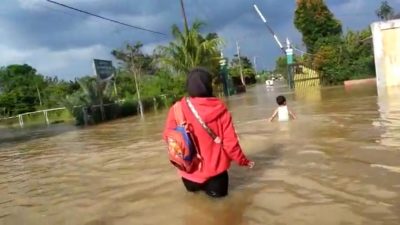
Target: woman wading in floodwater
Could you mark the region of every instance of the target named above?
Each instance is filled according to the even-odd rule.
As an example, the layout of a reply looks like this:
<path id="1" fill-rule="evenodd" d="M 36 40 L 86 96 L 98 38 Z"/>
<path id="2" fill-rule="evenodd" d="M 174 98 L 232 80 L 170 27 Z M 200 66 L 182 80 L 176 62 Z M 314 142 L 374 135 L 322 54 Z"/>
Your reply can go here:
<path id="1" fill-rule="evenodd" d="M 188 97 L 180 100 L 181 110 L 186 121 L 187 126 L 193 135 L 193 140 L 198 149 L 201 163 L 192 172 L 187 172 L 179 170 L 184 185 L 189 192 L 194 192 L 203 191 L 208 195 L 212 197 L 225 197 L 228 193 L 228 186 L 229 182 L 228 171 L 231 161 L 234 161 L 241 166 L 252 168 L 254 163 L 246 158 L 241 148 L 232 122 L 232 118 L 225 105 L 221 100 L 213 96 L 212 83 L 212 76 L 206 69 L 200 68 L 195 68 L 188 73 L 186 86 Z M 171 107 L 168 115 L 164 132 L 164 139 L 167 139 L 167 132 L 177 127 L 175 107 Z M 213 140 L 213 135 L 217 137 L 218 141 Z M 196 118 L 196 112 L 200 118 Z"/>

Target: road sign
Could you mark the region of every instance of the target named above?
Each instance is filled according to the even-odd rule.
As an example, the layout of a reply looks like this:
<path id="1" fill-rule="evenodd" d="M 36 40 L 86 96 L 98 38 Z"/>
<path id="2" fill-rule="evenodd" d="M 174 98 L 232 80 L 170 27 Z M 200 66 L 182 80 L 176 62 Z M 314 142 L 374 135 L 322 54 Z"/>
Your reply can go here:
<path id="1" fill-rule="evenodd" d="M 108 80 L 112 78 L 115 70 L 112 64 L 112 61 L 108 60 L 105 60 L 95 59 L 93 60 L 95 73 L 98 78 L 102 80 Z"/>

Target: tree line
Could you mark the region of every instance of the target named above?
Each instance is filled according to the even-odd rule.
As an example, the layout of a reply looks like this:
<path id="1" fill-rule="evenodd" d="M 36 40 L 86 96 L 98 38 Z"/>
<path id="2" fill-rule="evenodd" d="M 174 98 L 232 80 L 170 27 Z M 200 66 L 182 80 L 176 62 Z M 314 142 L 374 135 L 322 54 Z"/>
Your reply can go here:
<path id="1" fill-rule="evenodd" d="M 222 91 L 221 82 L 219 75 L 221 54 L 220 50 L 225 41 L 215 33 L 201 34 L 205 24 L 196 20 L 188 30 L 181 31 L 178 26 L 173 25 L 171 31 L 173 39 L 168 45 L 156 47 L 152 54 L 145 54 L 142 49 L 143 45 L 140 41 L 125 44 L 121 48 L 112 50 L 110 54 L 119 62 L 114 76 L 109 82 L 103 82 L 94 76 L 86 76 L 69 81 L 62 80 L 55 77 L 42 76 L 31 65 L 11 65 L 0 68 L 0 118 L 13 116 L 23 113 L 43 109 L 59 107 L 67 107 L 80 124 L 83 120 L 81 107 L 87 109 L 91 113 L 99 110 L 92 107 L 101 104 L 120 102 L 119 106 L 106 113 L 107 119 L 118 114 L 125 115 L 131 115 L 136 113 L 138 108 L 144 110 L 155 104 L 165 104 L 184 94 L 185 76 L 190 69 L 197 66 L 205 67 L 214 73 L 213 82 L 216 91 Z M 235 55 L 229 64 L 230 74 L 236 84 L 240 84 L 239 66 L 241 66 L 248 83 L 254 83 L 256 73 L 250 60 L 242 55 L 240 62 Z"/>
<path id="2" fill-rule="evenodd" d="M 332 85 L 341 84 L 346 80 L 366 78 L 375 76 L 375 67 L 373 55 L 372 33 L 369 27 L 359 31 L 348 30 L 344 33 L 341 21 L 339 21 L 329 9 L 324 0 L 297 0 L 297 4 L 294 19 L 294 24 L 297 29 L 302 35 L 303 42 L 307 52 L 301 56 L 295 57 L 295 62 L 309 67 L 316 70 L 320 73 L 322 84 L 327 85 Z M 386 20 L 400 18 L 400 14 L 396 14 L 387 1 L 383 1 L 375 13 L 379 19 Z M 287 67 L 285 57 L 279 57 L 276 61 L 276 72 L 287 75 Z"/>

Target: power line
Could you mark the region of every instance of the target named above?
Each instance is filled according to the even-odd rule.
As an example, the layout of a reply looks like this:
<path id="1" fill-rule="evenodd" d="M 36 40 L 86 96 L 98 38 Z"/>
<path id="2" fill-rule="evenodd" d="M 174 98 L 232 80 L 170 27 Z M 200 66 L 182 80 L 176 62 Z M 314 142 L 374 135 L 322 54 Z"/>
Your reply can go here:
<path id="1" fill-rule="evenodd" d="M 157 34 L 162 35 L 166 35 L 166 34 L 148 29 L 132 25 L 122 22 L 112 19 L 101 16 L 90 12 L 75 8 L 67 5 L 50 0 L 46 0 L 50 3 L 58 5 L 69 9 L 83 13 L 91 16 L 99 18 L 105 20 L 115 23 L 132 28 L 141 30 Z"/>
<path id="2" fill-rule="evenodd" d="M 56 9 L 52 7 L 45 5 L 39 4 L 37 5 L 50 10 L 50 12 L 54 13 L 58 13 L 63 14 L 69 16 L 75 17 L 78 16 L 77 14 L 68 13 L 68 12 L 58 9 Z M 83 15 L 79 15 L 81 17 L 83 17 Z"/>

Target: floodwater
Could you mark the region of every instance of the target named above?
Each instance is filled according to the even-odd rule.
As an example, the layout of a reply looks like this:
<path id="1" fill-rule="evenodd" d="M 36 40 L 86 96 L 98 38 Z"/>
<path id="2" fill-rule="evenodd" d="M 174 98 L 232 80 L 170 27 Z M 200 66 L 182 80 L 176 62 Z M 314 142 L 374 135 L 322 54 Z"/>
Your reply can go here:
<path id="1" fill-rule="evenodd" d="M 248 157 L 256 161 L 256 166 L 252 169 L 233 167 L 230 172 L 230 196 L 221 200 L 212 200 L 202 194 L 186 193 L 176 173 L 166 158 L 165 147 L 160 139 L 165 117 L 165 110 L 147 116 L 144 121 L 134 118 L 124 119 L 85 129 L 70 127 L 60 132 L 33 132 L 30 138 L 20 138 L 15 141 L 4 141 L 0 145 L 0 224 L 21 225 L 121 225 L 125 224 L 220 225 L 292 224 L 297 225 L 375 225 L 400 225 L 400 92 L 383 94 L 379 98 L 374 88 L 347 90 L 341 87 L 290 92 L 284 87 L 267 88 L 262 85 L 251 89 L 245 94 L 232 97 L 227 102 L 233 115 L 243 148 Z M 272 112 L 275 106 L 274 97 L 279 94 L 285 94 L 289 105 L 298 116 L 298 120 L 287 123 L 267 123 L 266 119 Z"/>

